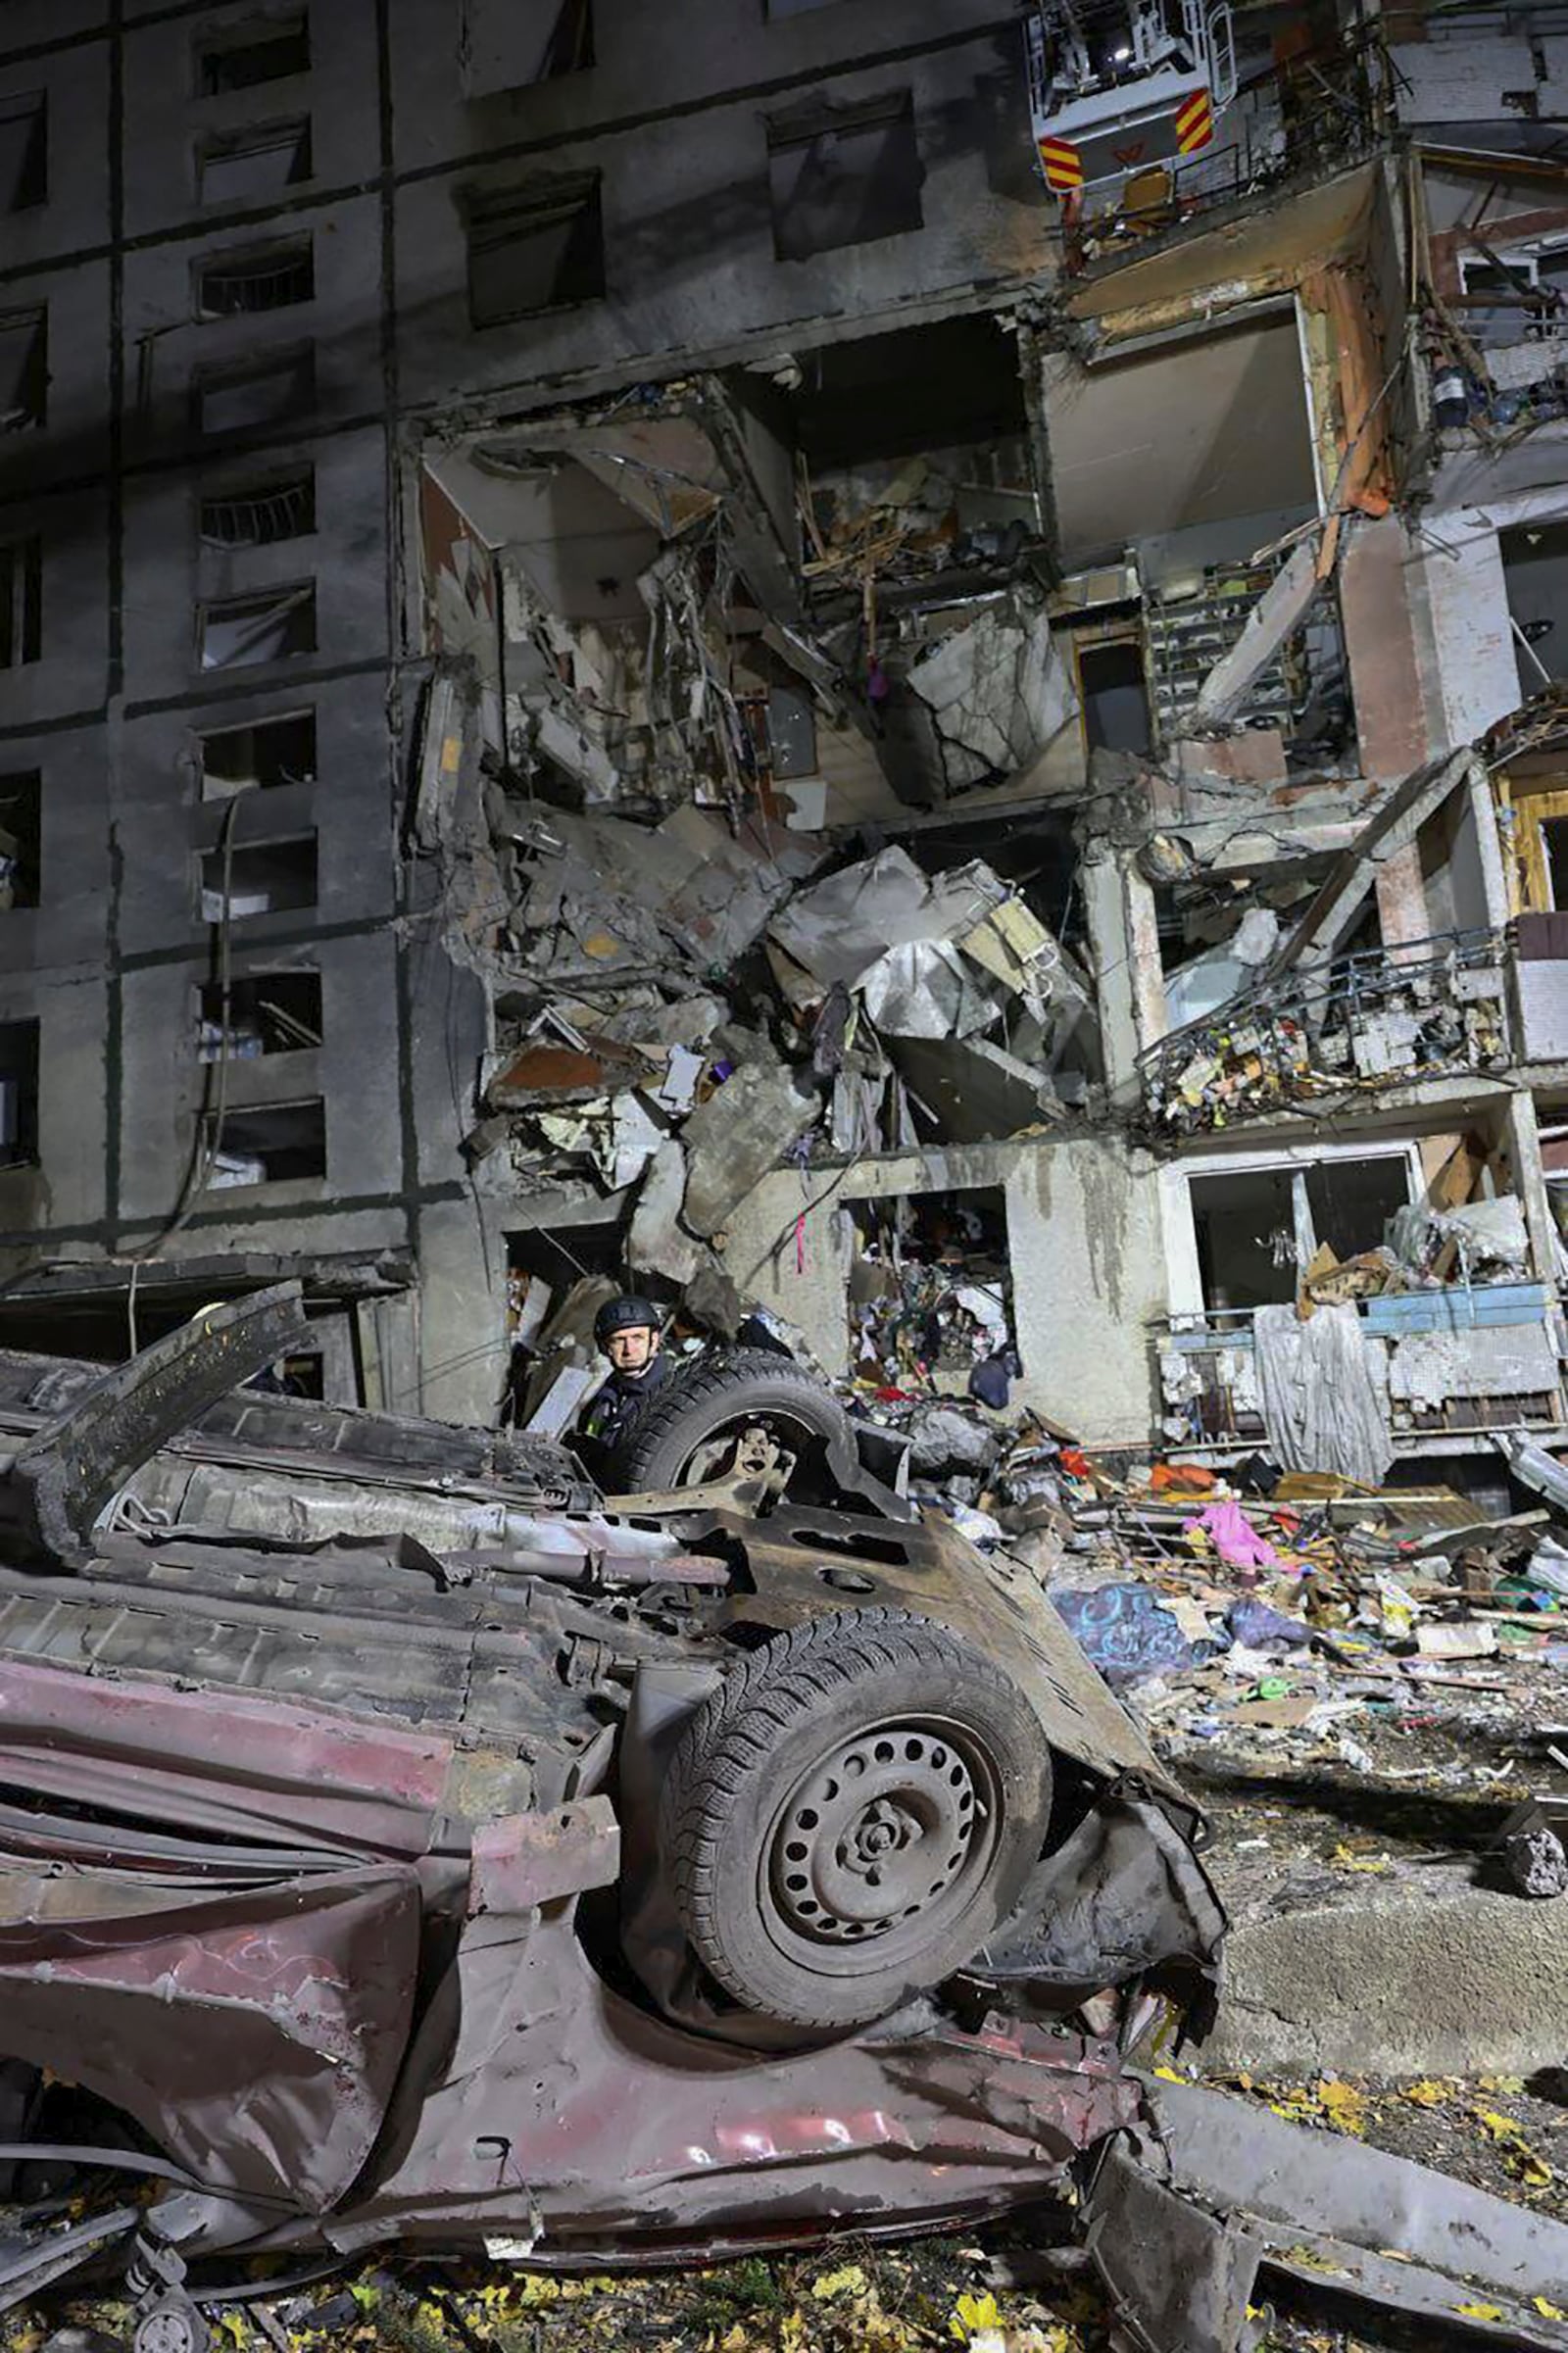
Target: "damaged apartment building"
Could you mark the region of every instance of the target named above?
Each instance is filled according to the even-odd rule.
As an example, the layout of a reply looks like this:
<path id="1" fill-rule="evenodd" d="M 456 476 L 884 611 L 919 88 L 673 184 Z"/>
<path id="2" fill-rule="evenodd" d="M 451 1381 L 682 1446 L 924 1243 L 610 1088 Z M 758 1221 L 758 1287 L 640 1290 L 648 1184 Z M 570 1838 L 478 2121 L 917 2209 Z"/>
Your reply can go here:
<path id="1" fill-rule="evenodd" d="M 969 1397 L 1099 1446 L 1283 1456 L 1381 1479 L 1399 1458 L 1491 1458 L 1494 1431 L 1568 1432 L 1558 1283 L 1568 1179 L 1568 9 L 867 0 L 690 0 L 670 26 L 632 0 L 122 7 L 9 0 L 0 28 L 0 449 L 12 460 L 0 535 L 0 1340 L 116 1355 L 213 1296 L 302 1274 L 320 1355 L 295 1369 L 325 1395 L 478 1421 L 532 1407 L 584 1353 L 583 1300 L 632 1279 L 694 1333 L 729 1335 L 755 1314 L 869 1402 Z M 108 152 L 64 137 L 107 119 Z"/>

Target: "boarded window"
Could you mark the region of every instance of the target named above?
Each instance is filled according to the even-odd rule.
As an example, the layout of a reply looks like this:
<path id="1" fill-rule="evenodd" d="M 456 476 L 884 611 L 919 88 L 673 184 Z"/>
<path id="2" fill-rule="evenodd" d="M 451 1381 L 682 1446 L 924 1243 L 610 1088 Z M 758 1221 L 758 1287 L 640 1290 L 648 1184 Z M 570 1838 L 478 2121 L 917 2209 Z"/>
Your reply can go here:
<path id="1" fill-rule="evenodd" d="M 313 168 L 310 119 L 303 118 L 226 134 L 210 134 L 197 149 L 197 188 L 202 203 L 237 202 L 265 203 L 281 196 L 290 188 L 310 179 Z"/>
<path id="2" fill-rule="evenodd" d="M 466 200 L 467 267 L 470 319 L 477 328 L 602 297 L 605 291 L 604 251 L 598 174 L 559 184 L 550 189 L 470 192 Z"/>
<path id="3" fill-rule="evenodd" d="M 318 1048 L 322 1044 L 320 975 L 314 971 L 284 971 L 232 979 L 227 992 L 226 1014 L 227 1056 L 239 1060 Z M 198 1060 L 210 1063 L 222 1057 L 225 1029 L 225 1005 L 222 984 L 214 980 L 200 990 L 198 1019 Z"/>
<path id="4" fill-rule="evenodd" d="M 37 769 L 0 775 L 0 909 L 37 907 L 40 902 L 41 876 L 41 778 Z"/>
<path id="5" fill-rule="evenodd" d="M 232 317 L 278 310 L 313 300 L 315 291 L 313 251 L 309 238 L 213 257 L 197 267 L 197 310 L 203 318 Z"/>
<path id="6" fill-rule="evenodd" d="M 225 900 L 225 855 L 220 846 L 204 854 L 200 865 L 201 919 L 206 922 L 233 921 L 316 906 L 318 881 L 317 839 L 313 834 L 263 844 L 247 844 L 233 847 L 226 856 L 227 888 Z"/>
<path id="7" fill-rule="evenodd" d="M 316 602 L 313 582 L 211 602 L 199 610 L 200 665 L 205 669 L 265 664 L 316 650 Z"/>
<path id="8" fill-rule="evenodd" d="M 197 429 L 206 434 L 258 430 L 293 419 L 313 408 L 315 396 L 314 349 L 306 347 L 233 368 L 197 372 L 193 382 L 193 400 Z"/>
<path id="9" fill-rule="evenodd" d="M 39 1063 L 39 1025 L 36 1019 L 0 1023 L 0 1167 L 35 1163 L 38 1157 Z"/>
<path id="10" fill-rule="evenodd" d="M 206 544 L 227 548 L 262 546 L 312 534 L 316 530 L 314 469 L 308 467 L 284 474 L 216 486 L 203 492 L 200 509 L 200 536 Z"/>
<path id="11" fill-rule="evenodd" d="M 41 308 L 0 313 L 0 431 L 27 429 L 45 422 L 48 373 L 47 349 L 47 313 Z"/>
<path id="12" fill-rule="evenodd" d="M 308 14 L 302 10 L 296 14 L 199 39 L 196 54 L 198 95 L 213 96 L 245 89 L 308 72 L 311 64 Z"/>
<path id="13" fill-rule="evenodd" d="M 921 174 L 910 95 L 906 92 L 857 110 L 775 119 L 768 126 L 768 164 L 775 251 L 781 260 L 795 260 L 921 228 Z"/>
<path id="14" fill-rule="evenodd" d="M 44 204 L 48 193 L 47 101 L 44 92 L 19 96 L 0 96 L 0 213 L 19 213 Z"/>
<path id="15" fill-rule="evenodd" d="M 0 545 L 0 669 L 12 668 L 38 662 L 41 650 L 41 541 L 35 535 Z"/>
<path id="16" fill-rule="evenodd" d="M 325 1111 L 321 1099 L 298 1103 L 232 1109 L 225 1113 L 220 1130 L 210 1122 L 208 1132 L 212 1155 L 207 1182 L 210 1190 L 321 1177 L 325 1174 Z"/>
<path id="17" fill-rule="evenodd" d="M 202 734 L 198 739 L 204 799 L 220 799 L 250 788 L 266 789 L 315 781 L 317 762 L 315 711 L 306 711 Z"/>

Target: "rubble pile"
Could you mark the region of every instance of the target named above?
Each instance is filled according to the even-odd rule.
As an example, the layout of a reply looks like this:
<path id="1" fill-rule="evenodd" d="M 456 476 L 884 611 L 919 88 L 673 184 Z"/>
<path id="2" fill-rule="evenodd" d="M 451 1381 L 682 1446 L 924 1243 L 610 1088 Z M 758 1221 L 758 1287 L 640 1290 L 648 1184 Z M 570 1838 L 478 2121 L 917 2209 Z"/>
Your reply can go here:
<path id="1" fill-rule="evenodd" d="M 1520 1802 L 1497 1836 L 1496 1880 L 1528 1894 L 1554 1895 L 1568 1888 L 1568 1475 L 1539 1448 L 1509 1440 L 1504 1452 L 1520 1481 L 1543 1490 L 1543 1503 L 1522 1510 L 1485 1509 L 1446 1487 L 1369 1489 L 1336 1475 L 1281 1474 L 1260 1457 L 1227 1479 L 1197 1463 L 1099 1459 L 1030 1427 L 1003 1446 L 977 1500 L 995 1519 L 995 1542 L 1041 1580 L 1079 1642 L 1175 1765 L 1215 1761 L 1495 1792 Z M 1554 1775 L 1563 1794 L 1542 1793 Z"/>

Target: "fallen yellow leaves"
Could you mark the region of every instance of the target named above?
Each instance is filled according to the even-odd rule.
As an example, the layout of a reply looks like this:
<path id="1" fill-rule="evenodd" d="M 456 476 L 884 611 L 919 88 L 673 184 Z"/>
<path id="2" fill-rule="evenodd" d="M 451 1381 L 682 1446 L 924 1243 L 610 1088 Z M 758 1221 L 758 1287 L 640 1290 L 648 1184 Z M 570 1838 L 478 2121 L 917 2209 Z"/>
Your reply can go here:
<path id="1" fill-rule="evenodd" d="M 814 2301 L 824 2302 L 843 2296 L 862 2296 L 868 2292 L 869 2283 L 863 2267 L 858 2264 L 849 2264 L 819 2276 L 811 2284 L 810 2293 Z"/>
<path id="2" fill-rule="evenodd" d="M 1502 2150 L 1508 2171 L 1528 2186 L 1542 2188 L 1550 2186 L 1554 2178 L 1551 2168 L 1530 2144 L 1517 2121 L 1496 2110 L 1478 2108 L 1472 2111 L 1488 2137 Z"/>
<path id="3" fill-rule="evenodd" d="M 1401 2086 L 1399 2096 L 1415 2105 L 1429 2109 L 1441 2106 L 1453 2096 L 1456 2087 L 1452 2083 L 1430 2079 L 1423 2079 Z"/>
<path id="4" fill-rule="evenodd" d="M 958 2296 L 949 2323 L 950 2333 L 962 2345 L 971 2345 L 977 2334 L 983 2332 L 1001 2332 L 1003 2317 L 995 2296 L 987 2291 L 980 2294 L 965 2292 Z"/>

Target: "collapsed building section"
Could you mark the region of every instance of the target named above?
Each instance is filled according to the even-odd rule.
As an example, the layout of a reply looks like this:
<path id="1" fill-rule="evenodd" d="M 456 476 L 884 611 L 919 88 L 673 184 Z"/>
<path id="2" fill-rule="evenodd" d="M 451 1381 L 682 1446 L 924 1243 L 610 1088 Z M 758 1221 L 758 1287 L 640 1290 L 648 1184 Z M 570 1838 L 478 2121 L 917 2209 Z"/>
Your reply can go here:
<path id="1" fill-rule="evenodd" d="M 466 1152 L 480 1216 L 511 1266 L 512 1411 L 558 1417 L 589 1382 L 591 1309 L 612 1281 L 635 1279 L 694 1334 L 772 1331 L 895 1421 L 957 1400 L 1118 1446 L 1165 1445 L 1385 1475 L 1399 1454 L 1487 1449 L 1497 1427 L 1564 1423 L 1548 1131 L 1552 987 L 1553 726 L 1537 717 L 1456 731 L 1421 501 L 1448 459 L 1419 360 L 1433 287 L 1410 177 L 1377 147 L 1395 86 L 1364 45 L 1328 46 L 1358 103 L 1332 152 L 1296 135 L 1315 56 L 1255 20 L 1235 104 L 1254 124 L 1276 110 L 1275 168 L 1298 183 L 1288 209 L 1178 172 L 1134 237 L 1124 204 L 1065 206 L 1083 239 L 1053 297 L 827 343 L 603 399 L 443 427 L 420 447 L 423 610 L 433 656 L 410 833 L 441 879 L 432 920 L 484 1007 Z M 1079 100 L 1125 108 L 1185 54 L 1138 13 L 1131 57 L 1078 57 Z M 1312 1421 L 1337 1379 L 1353 1429 Z"/>

